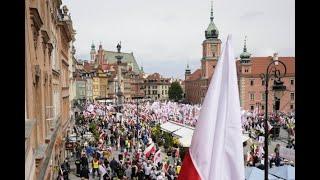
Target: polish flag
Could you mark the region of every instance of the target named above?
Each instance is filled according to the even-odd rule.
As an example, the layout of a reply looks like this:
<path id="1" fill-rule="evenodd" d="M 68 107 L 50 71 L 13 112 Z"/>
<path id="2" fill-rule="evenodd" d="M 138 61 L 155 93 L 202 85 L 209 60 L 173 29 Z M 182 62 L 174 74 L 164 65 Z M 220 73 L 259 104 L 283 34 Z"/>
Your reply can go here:
<path id="1" fill-rule="evenodd" d="M 147 159 L 151 154 L 156 152 L 156 148 L 154 143 L 151 143 L 144 151 L 144 155 L 145 155 Z"/>
<path id="2" fill-rule="evenodd" d="M 157 163 L 162 161 L 163 159 L 163 157 L 161 153 L 161 152 L 160 148 L 155 154 L 154 158 L 153 159 L 154 163 L 157 164 Z"/>
<path id="3" fill-rule="evenodd" d="M 191 145 L 185 156 L 178 179 L 183 180 L 244 180 L 244 162 L 241 127 L 241 118 L 239 96 L 237 79 L 236 66 L 233 49 L 231 47 L 231 36 L 229 35 L 220 58 L 218 61 L 216 69 L 210 84 L 201 109 L 199 118 L 192 138 Z"/>

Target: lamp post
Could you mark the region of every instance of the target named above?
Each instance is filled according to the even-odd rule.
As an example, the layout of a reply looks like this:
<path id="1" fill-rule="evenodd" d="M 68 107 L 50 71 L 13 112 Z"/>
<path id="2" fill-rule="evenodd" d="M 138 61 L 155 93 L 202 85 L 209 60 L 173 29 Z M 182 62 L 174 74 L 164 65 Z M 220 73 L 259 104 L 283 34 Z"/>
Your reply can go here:
<path id="1" fill-rule="evenodd" d="M 265 176 L 265 180 L 268 180 L 268 95 L 269 89 L 268 91 L 269 85 L 269 81 L 270 79 L 274 79 L 274 84 L 272 88 L 273 91 L 275 96 L 278 100 L 278 104 L 280 107 L 280 99 L 283 93 L 286 88 L 281 80 L 281 78 L 285 76 L 286 74 L 286 68 L 285 64 L 281 61 L 277 60 L 273 60 L 268 66 L 265 74 L 260 74 L 261 79 L 266 82 L 265 83 L 265 111 L 264 128 L 265 134 L 264 132 L 265 138 L 265 149 L 264 160 Z M 279 64 L 283 66 L 283 68 L 280 68 Z M 284 71 L 283 73 L 280 71 Z"/>
<path id="2" fill-rule="evenodd" d="M 136 125 L 140 125 L 139 118 L 139 111 L 138 107 L 139 103 L 139 99 L 142 99 L 144 97 L 142 96 L 136 96 L 132 97 L 132 99 L 136 99 L 137 101 L 136 100 L 137 110 L 137 116 Z M 136 135 L 136 134 L 134 131 L 135 135 Z M 138 135 L 137 136 L 138 138 Z"/>

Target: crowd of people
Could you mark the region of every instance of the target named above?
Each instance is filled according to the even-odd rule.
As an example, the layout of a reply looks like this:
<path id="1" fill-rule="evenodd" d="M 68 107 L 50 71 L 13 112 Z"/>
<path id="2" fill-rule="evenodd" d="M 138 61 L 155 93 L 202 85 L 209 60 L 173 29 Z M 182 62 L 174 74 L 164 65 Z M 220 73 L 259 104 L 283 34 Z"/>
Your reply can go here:
<path id="1" fill-rule="evenodd" d="M 287 130 L 288 136 L 288 143 L 287 148 L 295 148 L 295 119 L 294 114 L 277 113 L 270 113 L 268 116 L 268 129 L 270 134 L 273 139 L 279 137 L 280 129 L 281 128 L 285 130 Z M 255 140 L 259 141 L 259 137 L 263 136 L 265 129 L 265 124 L 264 119 L 265 117 L 263 113 L 252 113 L 244 111 L 243 110 L 242 117 L 242 127 L 243 133 L 248 133 L 250 138 L 252 138 Z"/>
<path id="2" fill-rule="evenodd" d="M 139 110 L 138 119 L 137 118 L 137 104 L 133 101 L 124 104 L 120 110 L 113 106 L 102 103 L 86 103 L 84 106 L 84 111 L 79 114 L 74 130 L 81 141 L 77 141 L 75 149 L 75 162 L 77 175 L 83 179 L 89 179 L 90 173 L 93 178 L 98 177 L 102 179 L 135 179 L 158 180 L 165 179 L 172 180 L 177 178 L 181 168 L 181 159 L 179 153 L 179 148 L 171 148 L 167 156 L 164 151 L 152 138 L 151 133 L 151 128 L 158 124 L 163 123 L 169 120 L 184 124 L 191 126 L 195 126 L 200 109 L 199 105 L 192 105 L 180 104 L 173 102 L 140 102 L 138 106 Z M 63 167 L 62 169 L 71 169 Z"/>
<path id="3" fill-rule="evenodd" d="M 245 162 L 247 166 L 255 166 L 261 169 L 264 169 L 264 138 L 265 124 L 264 119 L 265 117 L 263 113 L 257 113 L 257 111 L 250 112 L 242 111 L 242 130 L 244 134 L 248 134 L 251 143 L 249 150 L 245 156 Z M 267 120 L 269 134 L 270 139 L 268 141 L 277 139 L 280 135 L 280 130 L 286 130 L 288 135 L 287 139 L 286 148 L 291 149 L 295 149 L 295 117 L 293 113 L 286 114 L 279 112 L 277 113 L 269 113 L 268 116 L 268 122 Z M 270 168 L 274 166 L 278 166 L 286 164 L 294 165 L 294 162 L 286 159 L 280 156 L 280 144 L 277 144 L 273 152 L 271 152 L 268 160 Z"/>
<path id="4" fill-rule="evenodd" d="M 78 140 L 75 144 L 74 153 L 75 158 L 76 174 L 83 179 L 89 179 L 90 173 L 93 178 L 98 177 L 101 179 L 136 179 L 157 180 L 166 179 L 171 180 L 176 179 L 180 171 L 182 163 L 179 153 L 179 148 L 172 148 L 167 156 L 164 151 L 152 137 L 151 129 L 158 124 L 162 124 L 168 121 L 174 121 L 186 125 L 195 127 L 197 121 L 200 113 L 200 105 L 191 105 L 168 101 L 164 102 L 151 102 L 141 100 L 138 105 L 135 101 L 129 101 L 123 104 L 120 110 L 114 105 L 96 102 L 93 103 L 89 102 L 82 104 L 83 111 L 78 116 L 74 131 L 77 134 Z M 263 145 L 264 123 L 264 118 L 263 114 L 258 113 L 242 112 L 242 125 L 243 133 L 248 133 L 250 138 L 258 142 L 251 145 L 248 153 L 245 157 L 245 162 L 247 166 L 255 166 L 263 168 L 263 158 L 264 152 Z M 294 115 L 289 115 L 281 113 L 276 116 L 275 114 L 270 114 L 268 124 L 270 131 L 277 126 L 287 129 L 290 139 L 287 148 L 294 148 L 294 134 L 295 130 L 294 123 Z M 270 166 L 279 166 L 281 161 L 279 154 L 279 147 L 277 146 L 270 158 Z M 70 170 L 68 159 L 61 165 L 61 176 L 64 180 L 68 179 L 68 173 Z"/>

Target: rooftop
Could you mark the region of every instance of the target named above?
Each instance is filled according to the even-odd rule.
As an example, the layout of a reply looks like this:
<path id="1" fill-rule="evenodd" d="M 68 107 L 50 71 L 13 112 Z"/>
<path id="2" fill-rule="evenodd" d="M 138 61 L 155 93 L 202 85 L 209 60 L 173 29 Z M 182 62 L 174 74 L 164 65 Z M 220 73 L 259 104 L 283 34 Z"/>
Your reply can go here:
<path id="1" fill-rule="evenodd" d="M 251 71 L 250 75 L 260 75 L 261 73 L 265 73 L 268 65 L 272 62 L 272 56 L 267 56 L 269 57 L 250 57 L 251 61 L 252 73 Z M 290 75 L 295 74 L 295 57 L 278 57 L 278 60 L 282 61 L 286 66 L 287 73 L 285 74 Z M 279 65 L 279 68 L 282 73 L 283 71 L 283 66 Z M 239 72 L 240 63 L 238 60 L 237 63 L 238 70 Z M 239 73 L 242 74 L 242 73 L 243 72 Z"/>

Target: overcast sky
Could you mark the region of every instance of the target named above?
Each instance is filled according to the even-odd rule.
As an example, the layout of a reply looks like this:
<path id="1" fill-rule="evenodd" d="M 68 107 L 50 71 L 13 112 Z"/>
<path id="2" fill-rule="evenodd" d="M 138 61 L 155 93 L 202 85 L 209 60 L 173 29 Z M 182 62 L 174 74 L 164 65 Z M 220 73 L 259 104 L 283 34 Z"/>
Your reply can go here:
<path id="1" fill-rule="evenodd" d="M 97 49 L 100 42 L 105 50 L 109 50 L 116 51 L 116 45 L 118 41 L 122 41 L 122 52 L 133 52 L 139 66 L 143 65 L 145 73 L 149 73 L 158 72 L 164 76 L 184 78 L 184 70 L 188 62 L 192 71 L 200 67 L 200 60 L 202 56 L 202 43 L 205 38 L 204 32 L 210 21 L 210 0 L 63 0 L 63 4 L 67 5 L 72 18 L 74 27 L 77 33 L 75 45 L 76 49 L 76 57 L 80 59 L 89 59 L 90 46 L 93 40 Z M 278 51 L 279 56 L 295 56 L 295 5 L 293 0 L 214 0 L 213 5 L 214 22 L 220 32 L 219 38 L 224 42 L 228 34 L 232 34 L 233 40 L 233 44 L 235 56 L 239 56 L 243 48 L 243 41 L 246 34 L 247 36 L 247 47 L 249 52 L 256 56 L 269 56 Z"/>

